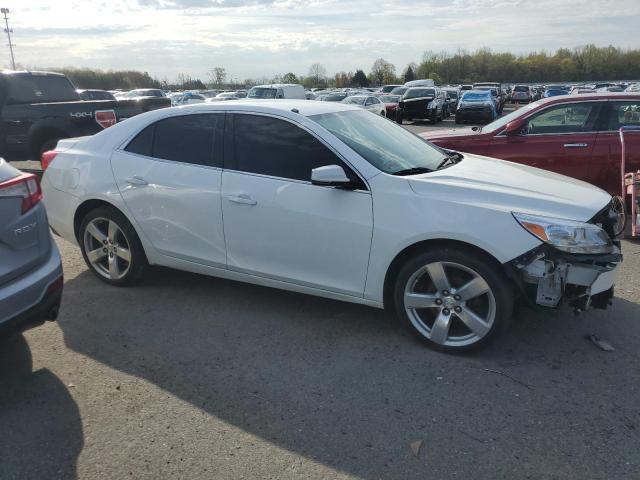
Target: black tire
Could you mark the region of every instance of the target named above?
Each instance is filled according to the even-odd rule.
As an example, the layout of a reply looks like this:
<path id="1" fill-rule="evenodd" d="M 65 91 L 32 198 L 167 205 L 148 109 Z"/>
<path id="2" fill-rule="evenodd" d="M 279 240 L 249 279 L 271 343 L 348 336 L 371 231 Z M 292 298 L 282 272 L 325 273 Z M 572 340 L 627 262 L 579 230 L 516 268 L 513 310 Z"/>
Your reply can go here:
<path id="1" fill-rule="evenodd" d="M 403 116 L 402 112 L 396 112 L 396 122 L 401 125 L 403 124 Z"/>
<path id="2" fill-rule="evenodd" d="M 78 233 L 78 240 L 84 260 L 91 271 L 104 282 L 116 286 L 127 286 L 139 282 L 143 277 L 148 267 L 147 258 L 136 231 L 126 217 L 114 207 L 104 206 L 90 211 L 82 220 Z M 100 273 L 100 268 L 96 266 L 89 260 L 85 238 L 88 226 L 93 222 L 103 220 L 114 222 L 123 234 L 119 236 L 119 240 L 115 238 L 112 245 L 119 248 L 126 243 L 130 255 L 130 261 L 122 261 L 128 265 L 125 273 L 119 278 L 108 278 L 104 273 Z M 115 257 L 110 251 L 108 257 Z M 110 249 L 111 245 L 104 245 Z M 120 252 L 127 249 L 123 247 Z"/>
<path id="3" fill-rule="evenodd" d="M 508 327 L 512 316 L 514 305 L 514 292 L 511 284 L 498 265 L 488 257 L 473 251 L 458 247 L 440 247 L 417 254 L 406 261 L 396 276 L 393 294 L 395 310 L 398 316 L 414 335 L 431 348 L 448 353 L 466 352 L 486 346 Z M 405 293 L 407 289 L 412 293 L 432 296 L 441 306 L 405 308 Z M 438 291 L 429 273 L 420 273 L 438 265 L 442 266 L 451 289 L 444 293 Z M 464 295 L 463 285 L 470 285 L 471 279 L 488 288 L 488 292 L 480 294 L 465 301 L 455 297 L 457 291 Z M 434 331 L 435 319 L 443 315 L 447 326 L 445 341 L 435 341 L 429 337 Z M 475 321 L 475 317 L 483 319 L 487 321 L 480 323 Z M 474 325 L 475 330 L 471 329 L 468 324 Z M 456 313 L 460 308 L 460 316 Z"/>

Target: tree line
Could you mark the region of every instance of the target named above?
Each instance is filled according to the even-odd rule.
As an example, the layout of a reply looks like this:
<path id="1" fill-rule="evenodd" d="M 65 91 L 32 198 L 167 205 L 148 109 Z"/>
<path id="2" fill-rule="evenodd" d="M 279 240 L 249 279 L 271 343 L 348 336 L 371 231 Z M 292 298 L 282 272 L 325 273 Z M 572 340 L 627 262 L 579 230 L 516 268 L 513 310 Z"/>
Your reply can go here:
<path id="1" fill-rule="evenodd" d="M 622 49 L 611 46 L 601 47 L 588 45 L 571 49 L 562 48 L 550 54 L 544 51 L 517 55 L 506 52 L 495 52 L 485 47 L 472 52 L 461 50 L 454 53 L 426 51 L 419 63 L 412 62 L 399 72 L 394 64 L 382 58 L 377 59 L 366 74 L 362 67 L 329 75 L 325 67 L 318 63 L 312 64 L 306 76 L 289 72 L 271 77 L 251 78 L 240 80 L 230 77 L 223 66 L 213 67 L 204 80 L 180 73 L 174 82 L 150 76 L 147 72 L 131 71 L 105 71 L 85 68 L 81 69 L 72 68 L 52 69 L 67 75 L 78 88 L 118 89 L 147 88 L 181 89 L 236 88 L 269 83 L 299 83 L 308 88 L 317 87 L 362 87 L 401 83 L 420 78 L 432 78 L 439 84 L 460 84 L 478 81 L 497 81 L 505 83 L 579 82 L 583 81 L 640 79 L 640 49 Z"/>

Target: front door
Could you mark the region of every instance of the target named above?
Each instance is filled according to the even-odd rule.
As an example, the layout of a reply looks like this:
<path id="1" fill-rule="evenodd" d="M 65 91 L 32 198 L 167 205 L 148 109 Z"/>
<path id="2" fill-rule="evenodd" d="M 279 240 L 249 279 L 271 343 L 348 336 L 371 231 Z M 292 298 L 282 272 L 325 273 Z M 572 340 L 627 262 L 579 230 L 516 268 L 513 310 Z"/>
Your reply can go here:
<path id="1" fill-rule="evenodd" d="M 355 296 L 363 295 L 370 251 L 373 223 L 371 195 L 364 184 L 336 154 L 314 136 L 297 125 L 276 117 L 250 114 L 234 114 L 227 124 L 228 134 L 225 138 L 225 147 L 230 146 L 226 153 L 222 184 L 224 224 L 229 269 Z M 311 170 L 316 167 L 333 164 L 341 165 L 349 175 L 361 182 L 361 189 L 351 190 L 312 185 L 310 181 Z"/>
<path id="2" fill-rule="evenodd" d="M 487 155 L 489 156 L 524 164 L 558 173 L 589 182 L 593 180 L 590 175 L 590 170 L 593 159 L 594 146 L 597 138 L 596 126 L 599 114 L 602 107 L 602 102 L 581 102 L 553 105 L 529 117 L 521 134 L 511 136 L 501 135 L 494 137 L 490 143 Z"/>
<path id="3" fill-rule="evenodd" d="M 226 253 L 224 240 L 220 191 L 222 170 L 222 131 L 225 115 L 221 113 L 180 115 L 161 120 L 144 129 L 123 149 L 115 151 L 111 159 L 112 167 L 117 184 L 124 201 L 142 232 L 160 254 L 216 267 L 226 267 Z"/>

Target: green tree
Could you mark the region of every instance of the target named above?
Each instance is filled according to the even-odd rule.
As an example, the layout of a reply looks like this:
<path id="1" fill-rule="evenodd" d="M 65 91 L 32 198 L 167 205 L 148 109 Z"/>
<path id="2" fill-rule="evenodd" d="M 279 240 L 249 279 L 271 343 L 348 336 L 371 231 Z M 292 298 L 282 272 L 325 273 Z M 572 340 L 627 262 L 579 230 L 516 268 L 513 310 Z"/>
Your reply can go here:
<path id="1" fill-rule="evenodd" d="M 355 86 L 364 87 L 368 87 L 370 82 L 369 81 L 369 80 L 365 74 L 362 69 L 357 69 L 353 77 L 351 84 Z"/>
<path id="2" fill-rule="evenodd" d="M 296 75 L 291 72 L 288 72 L 282 76 L 282 83 L 296 84 L 300 83 L 299 80 Z"/>
<path id="3" fill-rule="evenodd" d="M 403 76 L 404 78 L 405 83 L 416 79 L 415 68 L 415 64 L 409 64 L 406 69 Z"/>

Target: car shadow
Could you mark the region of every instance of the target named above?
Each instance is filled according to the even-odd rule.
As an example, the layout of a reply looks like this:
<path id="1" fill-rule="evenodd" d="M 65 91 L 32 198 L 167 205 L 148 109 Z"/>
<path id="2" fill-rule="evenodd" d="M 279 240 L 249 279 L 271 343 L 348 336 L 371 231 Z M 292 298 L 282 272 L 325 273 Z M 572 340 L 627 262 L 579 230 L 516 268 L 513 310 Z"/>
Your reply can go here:
<path id="1" fill-rule="evenodd" d="M 639 458 L 628 430 L 639 427 L 637 401 L 615 394 L 638 380 L 632 365 L 637 361 L 639 305 L 617 298 L 613 313 L 598 312 L 576 318 L 566 312 L 549 316 L 523 309 L 517 313 L 510 331 L 489 348 L 469 356 L 447 355 L 426 349 L 382 310 L 187 273 L 155 268 L 143 285 L 127 289 L 106 287 L 87 270 L 66 282 L 63 312 L 58 320 L 68 347 L 113 368 L 144 379 L 204 411 L 280 447 L 361 478 L 443 478 L 451 476 L 452 460 L 456 456 L 455 470 L 464 478 L 513 478 L 562 476 L 609 477 L 608 450 L 584 447 L 593 444 L 617 444 L 618 455 Z M 584 338 L 585 333 L 595 333 L 616 345 L 616 354 L 602 352 Z M 618 414 L 610 417 L 583 404 L 615 404 Z M 409 444 L 424 445 L 415 455 Z M 607 378 L 606 389 L 597 380 Z"/>
<path id="2" fill-rule="evenodd" d="M 67 479 L 76 478 L 76 462 L 84 444 L 82 426 L 78 407 L 65 386 L 50 370 L 43 369 L 33 372 L 31 354 L 28 344 L 21 334 L 0 339 L 0 477 L 4 480 L 51 479 L 56 478 Z"/>

